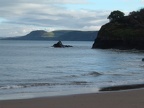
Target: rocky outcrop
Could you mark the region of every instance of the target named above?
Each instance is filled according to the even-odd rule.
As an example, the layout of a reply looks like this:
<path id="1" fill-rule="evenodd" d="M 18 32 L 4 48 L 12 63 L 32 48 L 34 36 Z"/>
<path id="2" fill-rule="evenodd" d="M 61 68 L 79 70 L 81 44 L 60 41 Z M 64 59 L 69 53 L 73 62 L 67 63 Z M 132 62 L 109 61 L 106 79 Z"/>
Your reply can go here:
<path id="1" fill-rule="evenodd" d="M 53 45 L 53 47 L 58 48 L 63 48 L 68 47 L 72 47 L 74 46 L 67 45 L 63 45 L 61 41 L 58 41 L 57 43 Z"/>
<path id="2" fill-rule="evenodd" d="M 107 23 L 108 24 L 103 25 L 98 33 L 98 35 L 92 47 L 93 48 L 99 48 L 106 49 L 110 48 L 119 49 L 133 49 L 144 50 L 144 13 L 136 12 L 138 13 L 134 15 L 125 16 L 124 18 L 123 18 L 116 21 Z M 144 9 L 143 11 L 144 12 Z"/>
<path id="3" fill-rule="evenodd" d="M 101 88 L 100 91 L 115 91 L 126 90 L 135 89 L 144 88 L 144 84 L 135 84 L 131 85 L 123 85 L 113 86 Z"/>

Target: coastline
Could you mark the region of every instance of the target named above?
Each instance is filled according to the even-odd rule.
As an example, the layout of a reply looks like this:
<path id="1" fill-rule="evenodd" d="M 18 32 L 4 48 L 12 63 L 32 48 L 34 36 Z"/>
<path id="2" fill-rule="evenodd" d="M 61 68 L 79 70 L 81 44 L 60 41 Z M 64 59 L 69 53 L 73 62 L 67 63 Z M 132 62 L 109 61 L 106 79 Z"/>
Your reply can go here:
<path id="1" fill-rule="evenodd" d="M 124 89 L 119 91 L 112 91 L 114 90 L 108 91 L 101 91 L 98 93 L 77 94 L 73 95 L 60 96 L 44 97 L 28 99 L 24 99 L 8 100 L 1 100 L 0 103 L 0 108 L 41 108 L 39 107 L 46 108 L 97 108 L 95 107 L 100 108 L 143 108 L 144 106 L 144 88 L 138 89 L 140 87 L 133 89 L 129 88 L 128 90 Z M 142 84 L 138 84 L 137 86 L 139 86 L 143 85 Z M 132 85 L 135 87 L 137 85 Z M 123 88 L 123 86 L 119 86 L 122 88 Z M 131 86 L 126 86 L 129 87 Z"/>
<path id="2" fill-rule="evenodd" d="M 12 100 L 0 101 L 0 108 L 41 108 L 39 107 L 44 108 L 143 108 L 144 106 L 144 89 L 140 89 L 138 90 L 123 91 L 115 92 L 110 92 L 104 93 L 106 92 L 101 93 L 85 94 L 74 95 L 66 96 L 51 97 L 43 98 L 26 99 L 18 100 Z"/>

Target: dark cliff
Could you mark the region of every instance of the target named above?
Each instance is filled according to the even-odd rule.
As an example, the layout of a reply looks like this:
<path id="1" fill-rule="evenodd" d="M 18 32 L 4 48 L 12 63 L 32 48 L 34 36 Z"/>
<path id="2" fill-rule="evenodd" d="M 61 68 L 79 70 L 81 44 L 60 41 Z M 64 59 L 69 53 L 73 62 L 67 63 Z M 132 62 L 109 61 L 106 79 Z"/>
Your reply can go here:
<path id="1" fill-rule="evenodd" d="M 123 18 L 113 21 L 110 22 L 102 26 L 94 43 L 92 47 L 93 48 L 99 48 L 106 49 L 110 48 L 119 49 L 136 49 L 143 50 L 144 48 L 144 9 L 140 9 L 142 10 L 135 12 L 131 12 L 128 16 L 124 16 Z"/>

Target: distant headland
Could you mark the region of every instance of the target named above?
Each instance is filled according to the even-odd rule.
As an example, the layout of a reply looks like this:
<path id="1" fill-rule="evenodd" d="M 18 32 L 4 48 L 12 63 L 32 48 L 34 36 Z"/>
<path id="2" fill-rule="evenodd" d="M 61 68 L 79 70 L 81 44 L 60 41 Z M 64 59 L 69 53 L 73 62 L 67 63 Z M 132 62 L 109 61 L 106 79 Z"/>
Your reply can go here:
<path id="1" fill-rule="evenodd" d="M 137 11 L 130 12 L 129 15 L 126 16 L 125 17 L 123 12 L 117 10 L 117 11 L 110 12 L 112 13 L 108 16 L 108 18 L 110 21 L 110 22 L 102 26 L 94 43 L 92 47 L 93 48 L 110 49 L 108 48 L 121 49 L 133 49 L 144 50 L 144 8 L 143 8 Z"/>
<path id="2" fill-rule="evenodd" d="M 41 40 L 56 41 L 60 40 L 63 41 L 94 41 L 97 35 L 98 31 L 83 31 L 67 30 L 61 30 L 48 32 L 43 30 L 35 30 L 37 31 L 33 31 L 28 34 L 24 36 L 16 37 L 3 38 L 3 40 Z"/>

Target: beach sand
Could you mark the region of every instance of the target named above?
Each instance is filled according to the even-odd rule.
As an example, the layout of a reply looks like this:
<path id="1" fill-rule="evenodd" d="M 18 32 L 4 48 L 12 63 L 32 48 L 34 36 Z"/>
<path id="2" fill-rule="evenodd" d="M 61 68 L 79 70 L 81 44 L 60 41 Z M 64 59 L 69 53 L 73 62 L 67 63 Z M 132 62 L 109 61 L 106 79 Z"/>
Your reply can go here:
<path id="1" fill-rule="evenodd" d="M 113 92 L 104 92 L 100 93 L 84 94 L 72 95 L 66 96 L 48 97 L 39 98 L 29 99 L 10 100 L 6 100 L 0 101 L 0 108 L 144 108 L 144 89 L 138 89 L 136 90 L 121 91 Z"/>

